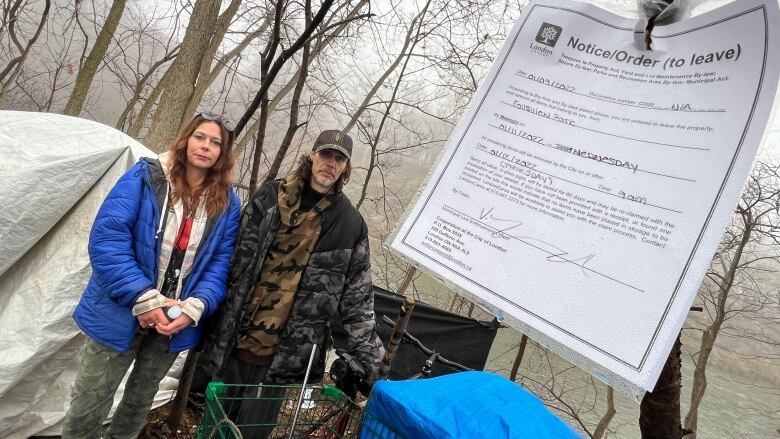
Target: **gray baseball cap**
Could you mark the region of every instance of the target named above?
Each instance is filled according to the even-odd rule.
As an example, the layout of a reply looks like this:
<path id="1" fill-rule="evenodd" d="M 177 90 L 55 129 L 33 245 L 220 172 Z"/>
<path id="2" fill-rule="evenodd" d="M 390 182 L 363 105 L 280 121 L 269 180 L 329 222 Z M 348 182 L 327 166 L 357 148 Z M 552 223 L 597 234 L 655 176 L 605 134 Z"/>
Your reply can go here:
<path id="1" fill-rule="evenodd" d="M 333 149 L 338 151 L 345 155 L 347 159 L 351 159 L 352 146 L 353 142 L 350 136 L 344 132 L 339 130 L 327 130 L 320 133 L 313 146 L 312 151 L 317 152 L 326 149 Z"/>

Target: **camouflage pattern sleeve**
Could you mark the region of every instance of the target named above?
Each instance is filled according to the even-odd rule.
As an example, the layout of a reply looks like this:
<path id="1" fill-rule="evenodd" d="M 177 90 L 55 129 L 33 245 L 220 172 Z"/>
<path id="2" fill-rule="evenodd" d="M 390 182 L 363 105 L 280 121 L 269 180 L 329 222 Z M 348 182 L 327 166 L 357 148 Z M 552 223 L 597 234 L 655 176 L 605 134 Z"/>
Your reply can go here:
<path id="1" fill-rule="evenodd" d="M 367 227 L 363 221 L 360 241 L 353 250 L 346 278 L 343 296 L 339 304 L 339 311 L 347 337 L 348 351 L 359 359 L 367 371 L 373 372 L 377 369 L 380 361 L 384 354 L 384 347 L 377 333 L 374 312 L 374 298 L 370 273 L 370 258 Z"/>
<path id="2" fill-rule="evenodd" d="M 231 268 L 229 280 L 229 286 L 232 293 L 245 275 L 247 269 L 252 262 L 253 256 L 259 245 L 261 234 L 260 226 L 266 213 L 267 205 L 266 199 L 271 196 L 275 197 L 276 191 L 272 183 L 270 182 L 265 184 L 255 192 L 247 206 L 244 209 L 241 215 L 239 231 L 235 248 L 231 263 Z"/>
<path id="3" fill-rule="evenodd" d="M 242 282 L 255 282 L 246 278 L 252 271 L 252 262 L 263 233 L 260 229 L 268 207 L 266 200 L 271 197 L 275 197 L 275 188 L 270 181 L 257 190 L 241 214 L 240 225 L 235 248 L 232 258 L 228 282 L 227 297 L 205 329 L 203 348 L 204 353 L 201 358 L 202 365 L 212 375 L 220 372 L 231 352 L 236 342 L 236 328 L 239 321 L 246 297 L 247 290 L 242 287 Z"/>

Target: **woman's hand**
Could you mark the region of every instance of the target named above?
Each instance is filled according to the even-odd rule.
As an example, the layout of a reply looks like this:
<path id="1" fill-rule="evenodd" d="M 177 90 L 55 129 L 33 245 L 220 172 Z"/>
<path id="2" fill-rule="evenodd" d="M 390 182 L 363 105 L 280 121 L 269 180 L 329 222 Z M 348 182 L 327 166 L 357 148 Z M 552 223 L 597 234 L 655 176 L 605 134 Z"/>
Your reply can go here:
<path id="1" fill-rule="evenodd" d="M 142 328 L 157 327 L 168 323 L 168 319 L 164 314 L 162 308 L 157 308 L 138 315 L 137 318 Z"/>
<path id="2" fill-rule="evenodd" d="M 171 336 L 179 332 L 183 329 L 193 324 L 194 320 L 185 314 L 183 312 L 179 317 L 169 323 L 166 318 L 166 323 L 155 325 L 156 331 L 162 335 Z"/>

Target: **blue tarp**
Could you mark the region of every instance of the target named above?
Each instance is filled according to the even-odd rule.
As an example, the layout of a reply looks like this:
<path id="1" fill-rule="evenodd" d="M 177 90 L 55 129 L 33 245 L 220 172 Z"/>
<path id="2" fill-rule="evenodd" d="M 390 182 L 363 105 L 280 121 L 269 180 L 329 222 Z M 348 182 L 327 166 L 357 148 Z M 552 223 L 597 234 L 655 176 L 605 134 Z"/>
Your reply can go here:
<path id="1" fill-rule="evenodd" d="M 477 371 L 457 373 L 430 379 L 399 381 L 378 381 L 374 386 L 367 410 L 377 420 L 403 436 L 416 439 L 475 438 L 532 438 L 579 439 L 580 437 L 573 429 L 547 410 L 539 399 L 513 382 L 497 374 Z"/>

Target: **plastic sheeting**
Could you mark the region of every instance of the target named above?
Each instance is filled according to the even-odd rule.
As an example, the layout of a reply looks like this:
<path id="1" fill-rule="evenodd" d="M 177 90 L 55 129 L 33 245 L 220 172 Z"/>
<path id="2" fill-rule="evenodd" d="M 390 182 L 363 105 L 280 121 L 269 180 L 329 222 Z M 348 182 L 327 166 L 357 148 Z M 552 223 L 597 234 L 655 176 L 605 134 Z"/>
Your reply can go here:
<path id="1" fill-rule="evenodd" d="M 374 385 L 367 409 L 373 418 L 367 417 L 366 423 L 376 422 L 407 438 L 425 439 L 514 438 L 558 439 L 580 438 L 573 429 L 548 411 L 538 398 L 502 376 L 486 372 L 463 372 L 434 378 L 406 381 L 379 381 Z M 365 431 L 381 431 L 381 426 L 370 425 Z"/>
<path id="2" fill-rule="evenodd" d="M 483 370 L 499 326 L 498 321 L 484 322 L 449 312 L 421 302 L 417 301 L 411 315 L 406 329 L 427 347 L 435 350 L 446 358 L 476 370 Z M 378 332 L 381 340 L 388 340 L 394 328 L 381 321 L 384 314 L 392 319 L 396 318 L 403 302 L 403 297 L 374 285 L 374 309 Z M 397 349 L 388 377 L 392 379 L 401 379 L 410 377 L 418 373 L 428 357 L 411 344 L 402 343 Z M 338 322 L 334 326 L 334 346 L 339 349 L 347 349 L 346 333 Z M 438 376 L 457 371 L 450 367 L 434 363 L 431 376 Z"/>
<path id="3" fill-rule="evenodd" d="M 0 111 L 0 288 L 0 438 L 25 438 L 31 435 L 59 435 L 61 421 L 70 403 L 70 393 L 86 338 L 78 329 L 71 316 L 91 273 L 87 250 L 87 242 L 91 224 L 102 201 L 117 179 L 142 156 L 156 156 L 153 152 L 128 136 L 110 127 L 83 119 L 51 114 Z M 178 383 L 177 378 L 182 362 L 181 357 L 162 384 L 156 400 L 158 406 L 170 398 Z M 117 395 L 117 403 L 123 389 L 122 385 Z"/>

